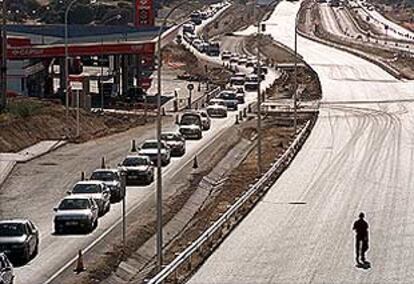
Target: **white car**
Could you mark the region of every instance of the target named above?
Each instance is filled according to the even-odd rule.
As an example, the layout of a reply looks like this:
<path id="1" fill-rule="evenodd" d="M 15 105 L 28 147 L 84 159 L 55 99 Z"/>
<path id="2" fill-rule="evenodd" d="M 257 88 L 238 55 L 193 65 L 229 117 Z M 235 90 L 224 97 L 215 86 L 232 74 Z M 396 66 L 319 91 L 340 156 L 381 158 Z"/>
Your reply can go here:
<path id="1" fill-rule="evenodd" d="M 198 112 L 194 111 L 188 111 L 181 115 L 181 118 L 179 124 L 179 131 L 186 139 L 193 138 L 198 139 L 198 140 L 202 138 L 202 133 L 203 127 L 202 118 L 200 114 Z"/>
<path id="2" fill-rule="evenodd" d="M 211 126 L 211 120 L 207 112 L 203 110 L 199 110 L 201 111 L 197 111 L 200 113 L 202 121 L 202 124 L 203 130 L 209 130 Z"/>
<path id="3" fill-rule="evenodd" d="M 154 180 L 154 164 L 148 156 L 138 155 L 128 155 L 124 160 L 120 166 L 125 170 L 127 174 L 126 179 L 126 185 L 138 185 L 143 184 L 147 185 L 151 184 Z"/>
<path id="4" fill-rule="evenodd" d="M 157 140 L 146 140 L 141 146 L 139 151 L 139 155 L 146 156 L 156 165 L 157 165 L 158 145 L 158 144 Z M 169 147 L 166 143 L 165 141 L 161 141 L 161 162 L 162 166 L 165 166 L 169 164 L 171 159 L 171 151 Z"/>
<path id="5" fill-rule="evenodd" d="M 223 117 L 221 118 L 227 117 L 227 107 L 224 101 L 225 100 L 217 99 L 213 99 L 211 100 L 210 100 L 209 104 L 206 109 L 206 110 L 210 117 Z"/>
<path id="6" fill-rule="evenodd" d="M 65 229 L 70 228 L 72 229 L 77 228 L 90 232 L 98 225 L 98 213 L 99 209 L 97 204 L 92 198 L 84 196 L 78 196 L 72 195 L 64 198 L 54 210 L 55 212 L 54 224 L 56 233 L 62 233 Z"/>
<path id="7" fill-rule="evenodd" d="M 81 181 L 75 184 L 73 188 L 69 193 L 70 195 L 86 197 L 92 198 L 95 201 L 99 208 L 99 215 L 101 216 L 110 210 L 111 203 L 110 202 L 110 190 L 103 182 L 91 180 L 92 181 Z"/>

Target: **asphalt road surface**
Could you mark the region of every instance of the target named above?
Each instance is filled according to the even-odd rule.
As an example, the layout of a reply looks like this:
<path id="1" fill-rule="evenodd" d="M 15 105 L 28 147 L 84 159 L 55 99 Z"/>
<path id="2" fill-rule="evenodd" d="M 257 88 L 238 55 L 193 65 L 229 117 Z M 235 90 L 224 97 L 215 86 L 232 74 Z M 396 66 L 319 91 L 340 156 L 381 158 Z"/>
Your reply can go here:
<path id="1" fill-rule="evenodd" d="M 414 115 L 414 83 L 397 81 L 377 66 L 351 55 L 299 37 L 299 51 L 320 76 L 324 97 L 320 117 L 311 135 L 294 161 L 259 204 L 212 255 L 189 282 L 193 283 L 414 283 L 412 268 L 414 261 L 414 207 L 411 202 L 414 198 L 414 180 L 412 175 L 414 168 Z M 275 24 L 269 30 L 276 39 L 293 47 L 294 19 L 300 3 L 281 2 L 269 21 Z M 370 249 L 367 254 L 372 268 L 367 270 L 355 267 L 353 222 L 361 211 L 365 211 L 370 227 Z"/>

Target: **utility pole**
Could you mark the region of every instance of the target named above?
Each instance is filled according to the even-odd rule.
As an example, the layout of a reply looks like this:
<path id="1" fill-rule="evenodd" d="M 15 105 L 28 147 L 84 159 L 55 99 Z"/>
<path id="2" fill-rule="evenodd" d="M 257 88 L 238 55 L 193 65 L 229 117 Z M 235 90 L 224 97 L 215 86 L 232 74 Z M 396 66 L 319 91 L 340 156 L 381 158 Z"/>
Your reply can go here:
<path id="1" fill-rule="evenodd" d="M 2 55 L 1 53 L 0 74 L 0 82 L 1 86 L 0 93 L 0 111 L 4 110 L 6 108 L 7 104 L 7 33 L 6 29 L 7 19 L 6 0 L 2 0 L 2 11 L 1 34 L 1 47 Z"/>
<path id="2" fill-rule="evenodd" d="M 295 20 L 295 24 L 294 43 L 294 52 L 295 56 L 294 61 L 294 92 L 293 96 L 294 112 L 294 132 L 296 135 L 297 129 L 297 99 L 298 79 L 298 74 L 297 67 L 298 63 L 297 56 L 297 37 L 298 19 L 298 15 L 300 14 L 297 14 Z"/>
<path id="3" fill-rule="evenodd" d="M 257 59 L 256 68 L 258 80 L 257 97 L 257 166 L 258 174 L 261 175 L 262 173 L 262 143 L 261 114 L 261 105 L 262 101 L 261 96 L 261 71 L 260 52 L 259 48 L 260 44 L 260 31 L 261 21 L 259 18 L 259 12 L 256 6 L 258 4 L 254 2 L 254 14 L 257 14 L 257 42 L 256 40 L 257 47 L 257 51 L 256 55 Z"/>

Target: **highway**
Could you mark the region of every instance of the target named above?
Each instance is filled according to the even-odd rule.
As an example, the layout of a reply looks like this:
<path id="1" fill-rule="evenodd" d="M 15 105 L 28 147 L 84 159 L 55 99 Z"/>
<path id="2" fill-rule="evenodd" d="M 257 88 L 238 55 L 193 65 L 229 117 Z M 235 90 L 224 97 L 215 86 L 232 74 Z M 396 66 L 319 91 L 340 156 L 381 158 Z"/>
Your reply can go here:
<path id="1" fill-rule="evenodd" d="M 374 21 L 376 24 L 382 26 L 383 29 L 386 24 L 388 26 L 390 31 L 389 36 L 399 39 L 403 39 L 407 40 L 407 34 L 409 38 L 409 39 L 413 40 L 414 38 L 414 32 L 413 32 L 390 20 L 385 17 L 380 13 L 374 9 L 371 12 L 367 7 L 363 6 L 361 1 L 357 1 L 357 2 L 365 13 L 369 15 Z"/>
<path id="2" fill-rule="evenodd" d="M 256 207 L 209 258 L 188 283 L 414 283 L 412 264 L 414 260 L 413 238 L 414 230 L 413 222 L 414 209 L 412 205 L 414 181 L 412 174 L 414 167 L 414 101 L 414 82 L 398 81 L 375 65 L 347 53 L 333 49 L 300 37 L 298 44 L 299 51 L 320 76 L 324 96 L 320 116 L 310 137 L 291 165 Z M 289 46 L 293 46 L 294 22 L 299 3 L 284 2 L 280 3 L 269 20 L 272 24 L 268 29 L 274 38 Z M 355 267 L 353 222 L 361 211 L 365 211 L 370 227 L 370 249 L 367 254 L 372 268 L 367 270 Z"/>
<path id="3" fill-rule="evenodd" d="M 362 43 L 367 46 L 380 47 L 391 50 L 400 51 L 411 51 L 414 47 L 414 42 L 410 41 L 406 38 L 399 37 L 397 38 L 393 37 L 391 31 L 388 38 L 384 32 L 383 24 L 380 25 L 382 29 L 382 35 L 376 35 L 375 31 L 371 31 L 368 38 L 367 32 L 361 29 L 358 25 L 352 14 L 346 8 L 342 7 L 338 8 L 332 7 L 326 4 L 319 4 L 319 8 L 321 13 L 321 23 L 328 32 L 337 36 L 343 40 L 350 42 Z M 371 20 L 371 28 L 377 28 L 379 24 Z M 359 9 L 359 14 L 366 13 L 365 10 Z M 366 17 L 359 16 L 365 22 Z"/>

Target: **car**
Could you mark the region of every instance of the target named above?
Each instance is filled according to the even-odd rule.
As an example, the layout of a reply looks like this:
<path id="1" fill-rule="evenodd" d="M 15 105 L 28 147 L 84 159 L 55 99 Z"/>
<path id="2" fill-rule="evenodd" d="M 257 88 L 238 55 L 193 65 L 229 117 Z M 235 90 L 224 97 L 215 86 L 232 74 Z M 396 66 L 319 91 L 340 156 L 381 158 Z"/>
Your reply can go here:
<path id="1" fill-rule="evenodd" d="M 200 113 L 202 120 L 202 129 L 205 130 L 209 130 L 211 127 L 211 120 L 208 114 L 205 110 L 199 110 L 198 112 Z"/>
<path id="2" fill-rule="evenodd" d="M 243 87 L 239 87 L 237 88 L 236 89 L 236 99 L 238 100 L 239 104 L 244 104 L 245 102 L 245 92 Z"/>
<path id="3" fill-rule="evenodd" d="M 259 85 L 259 80 L 257 75 L 255 74 L 251 74 L 246 77 L 246 81 L 244 87 L 246 91 L 254 91 L 258 89 Z"/>
<path id="4" fill-rule="evenodd" d="M 229 60 L 231 64 L 232 63 L 236 63 L 237 64 L 239 60 L 239 56 L 236 54 L 232 54 Z"/>
<path id="5" fill-rule="evenodd" d="M 241 55 L 238 62 L 239 65 L 245 65 L 247 62 L 248 57 L 245 55 Z"/>
<path id="6" fill-rule="evenodd" d="M 103 182 L 109 189 L 111 194 L 110 195 L 110 201 L 113 202 L 117 202 L 123 199 L 125 195 L 125 189 L 123 185 L 122 187 L 121 180 L 121 174 L 119 170 L 120 169 L 96 169 L 92 174 L 90 178 L 90 180 L 94 180 Z"/>
<path id="7" fill-rule="evenodd" d="M 197 47 L 198 51 L 202 53 L 208 53 L 209 46 L 210 46 L 208 42 L 202 41 Z"/>
<path id="8" fill-rule="evenodd" d="M 174 157 L 179 157 L 184 155 L 186 151 L 185 143 L 185 139 L 184 138 L 180 133 L 176 132 L 165 132 L 161 134 L 161 139 L 167 143 L 171 150 L 171 156 Z"/>
<path id="9" fill-rule="evenodd" d="M 245 76 L 239 76 L 235 75 L 230 78 L 230 84 L 233 86 L 244 86 L 245 82 Z"/>
<path id="10" fill-rule="evenodd" d="M 110 201 L 111 196 L 110 195 L 110 191 L 108 187 L 101 181 L 92 180 L 90 181 L 81 181 L 75 184 L 72 190 L 68 194 L 79 196 L 85 196 L 94 199 L 99 209 L 99 216 L 103 216 L 105 213 L 109 212 L 111 204 Z"/>
<path id="11" fill-rule="evenodd" d="M 128 155 L 120 165 L 127 173 L 126 180 L 126 185 L 138 185 L 143 184 L 147 185 L 151 184 L 154 180 L 154 164 L 148 156 L 136 155 Z"/>
<path id="12" fill-rule="evenodd" d="M 87 232 L 92 232 L 94 228 L 96 228 L 98 224 L 99 207 L 98 206 L 93 198 L 87 196 L 73 195 L 69 195 L 61 200 L 58 206 L 54 208 L 55 213 L 54 222 L 54 229 L 56 234 L 62 234 L 66 229 L 70 228 L 71 230 L 76 229 L 80 229 Z"/>
<path id="13" fill-rule="evenodd" d="M 197 38 L 193 40 L 192 43 L 192 44 L 194 47 L 195 48 L 198 50 L 200 50 L 200 46 L 204 43 L 203 42 L 201 39 Z"/>
<path id="14" fill-rule="evenodd" d="M 25 219 L 15 219 L 13 220 L 6 220 L 0 221 L 0 252 L 4 252 L 8 257 L 18 259 L 27 262 L 38 253 L 40 237 L 38 228 L 29 220 Z"/>
<path id="15" fill-rule="evenodd" d="M 188 111 L 181 115 L 181 118 L 179 124 L 179 131 L 186 139 L 189 138 L 201 139 L 202 137 L 202 131 L 203 127 L 202 122 L 202 118 L 200 114 L 198 112 L 194 111 Z"/>
<path id="16" fill-rule="evenodd" d="M 247 60 L 246 64 L 244 65 L 247 67 L 254 67 L 256 65 L 257 61 L 257 59 L 255 57 L 251 56 L 252 57 L 248 57 Z"/>
<path id="17" fill-rule="evenodd" d="M 11 262 L 9 260 L 6 254 L 2 253 L 0 253 L 0 283 L 3 284 L 10 284 L 14 283 L 15 276 L 13 266 Z"/>
<path id="18" fill-rule="evenodd" d="M 193 33 L 195 32 L 195 28 L 194 24 L 190 23 L 186 23 L 188 24 L 184 24 L 183 27 L 183 33 Z"/>
<path id="19" fill-rule="evenodd" d="M 191 21 L 195 24 L 193 25 L 200 25 L 202 23 L 201 14 L 199 11 L 195 11 L 191 13 L 190 17 Z"/>
<path id="20" fill-rule="evenodd" d="M 221 54 L 221 59 L 224 60 L 229 60 L 232 54 L 230 51 L 223 51 Z"/>
<path id="21" fill-rule="evenodd" d="M 156 165 L 157 165 L 158 144 L 157 140 L 153 139 L 155 140 L 146 140 L 142 145 L 138 153 L 143 156 L 148 156 L 151 161 Z M 170 163 L 171 155 L 171 150 L 165 142 L 166 141 L 161 141 L 161 165 L 164 166 L 168 165 Z"/>
<path id="22" fill-rule="evenodd" d="M 234 90 L 230 90 L 230 89 L 228 90 L 224 90 L 220 92 L 217 96 L 218 99 L 222 99 L 225 103 L 226 107 L 227 105 L 228 110 L 232 110 L 237 111 L 238 109 L 238 103 L 239 103 L 236 97 L 236 91 Z"/>
<path id="23" fill-rule="evenodd" d="M 220 46 L 219 42 L 210 42 L 207 49 L 207 54 L 210 56 L 219 56 L 220 52 Z"/>
<path id="24" fill-rule="evenodd" d="M 197 36 L 192 33 L 185 32 L 183 35 L 184 41 L 185 39 L 188 43 L 192 44 L 193 41 L 197 39 Z"/>
<path id="25" fill-rule="evenodd" d="M 210 100 L 209 104 L 206 109 L 206 110 L 210 117 L 219 117 L 223 118 L 227 117 L 227 107 L 224 101 L 225 100 L 217 99 L 213 99 L 211 100 Z"/>
<path id="26" fill-rule="evenodd" d="M 260 71 L 260 76 L 261 80 L 265 80 L 265 77 L 268 72 L 268 70 L 266 66 L 261 66 Z M 252 73 L 257 75 L 258 74 L 258 70 L 257 66 L 254 66 L 254 71 Z"/>

